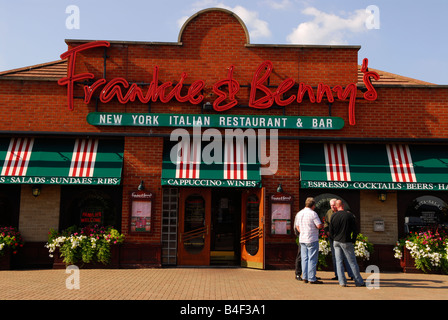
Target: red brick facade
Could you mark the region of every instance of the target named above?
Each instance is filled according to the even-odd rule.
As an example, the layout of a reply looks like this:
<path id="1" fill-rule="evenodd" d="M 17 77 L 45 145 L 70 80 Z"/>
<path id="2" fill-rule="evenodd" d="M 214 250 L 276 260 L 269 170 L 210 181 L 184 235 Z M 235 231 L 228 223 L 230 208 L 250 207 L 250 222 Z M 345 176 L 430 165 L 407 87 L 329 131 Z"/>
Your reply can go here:
<path id="1" fill-rule="evenodd" d="M 186 85 L 198 80 L 205 80 L 204 99 L 200 104 L 182 103 L 172 99 L 169 103 L 153 102 L 149 106 L 138 101 L 121 104 L 115 99 L 106 104 L 92 100 L 87 106 L 80 97 L 84 97 L 83 86 L 75 85 L 74 111 L 67 110 L 67 86 L 58 85 L 56 81 L 8 79 L 4 76 L 0 82 L 0 102 L 2 113 L 0 132 L 4 135 L 25 134 L 72 135 L 83 134 L 124 136 L 125 144 L 123 169 L 122 230 L 130 247 L 143 243 L 159 255 L 152 263 L 160 266 L 160 254 L 162 197 L 161 178 L 163 139 L 160 135 L 169 135 L 173 128 L 93 126 L 86 122 L 87 115 L 91 112 L 147 113 L 149 107 L 152 113 L 200 114 L 202 103 L 216 101 L 217 95 L 212 91 L 213 84 L 226 77 L 230 66 L 234 66 L 234 78 L 242 85 L 237 95 L 239 104 L 247 106 L 251 81 L 259 65 L 268 59 L 273 63 L 273 71 L 269 80 L 271 85 L 277 86 L 287 77 L 316 88 L 320 82 L 332 87 L 339 85 L 345 87 L 351 83 L 358 84 L 355 112 L 356 125 L 349 125 L 349 102 L 336 99 L 331 108 L 331 116 L 344 118 L 345 126 L 340 130 L 280 130 L 278 172 L 273 176 L 264 176 L 262 180 L 267 195 L 275 193 L 280 182 L 285 192 L 294 195 L 294 213 L 302 206 L 299 166 L 299 141 L 312 139 L 323 141 L 339 139 L 380 142 L 384 139 L 421 141 L 428 139 L 448 141 L 448 87 L 424 84 L 386 84 L 372 81 L 379 96 L 376 101 L 363 100 L 364 84 L 358 81 L 358 46 L 250 45 L 247 30 L 238 17 L 225 10 L 205 10 L 191 17 L 180 32 L 179 42 L 167 43 L 111 42 L 110 48 L 92 48 L 77 54 L 75 74 L 94 73 L 94 80 L 104 78 L 108 81 L 114 78 L 124 78 L 130 82 L 147 83 L 151 81 L 155 66 L 159 67 L 160 82 L 178 82 L 183 72 L 187 72 Z M 155 194 L 155 213 L 153 217 L 153 232 L 148 235 L 128 235 L 129 217 L 129 194 L 136 189 L 142 179 L 148 189 Z M 294 237 L 275 237 L 266 232 L 266 260 L 268 266 L 292 266 L 296 249 Z M 311 103 L 306 99 L 300 103 L 294 102 L 283 108 L 286 116 L 329 116 L 328 102 Z M 230 114 L 283 115 L 283 109 L 232 108 L 224 113 Z M 67 40 L 69 50 L 87 41 Z M 270 220 L 267 216 L 265 229 L 270 230 Z M 203 113 L 216 114 L 215 110 L 208 110 Z M 100 88 L 93 95 L 99 95 Z"/>

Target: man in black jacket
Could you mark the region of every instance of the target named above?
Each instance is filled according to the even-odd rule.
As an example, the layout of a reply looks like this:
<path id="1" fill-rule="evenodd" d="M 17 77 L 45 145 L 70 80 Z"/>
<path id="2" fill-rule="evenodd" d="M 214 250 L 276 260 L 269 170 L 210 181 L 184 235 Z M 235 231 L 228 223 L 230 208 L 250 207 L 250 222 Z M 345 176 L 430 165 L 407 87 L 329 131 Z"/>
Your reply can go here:
<path id="1" fill-rule="evenodd" d="M 344 210 L 344 206 L 341 200 L 336 200 L 336 206 L 337 212 L 332 215 L 329 227 L 330 235 L 333 241 L 336 259 L 337 271 L 339 284 L 344 287 L 346 286 L 347 282 L 344 272 L 344 267 L 343 265 L 344 257 L 346 258 L 352 271 L 356 287 L 357 286 L 365 286 L 364 280 L 362 278 L 359 271 L 359 267 L 357 263 L 354 248 L 358 232 L 354 215 Z"/>

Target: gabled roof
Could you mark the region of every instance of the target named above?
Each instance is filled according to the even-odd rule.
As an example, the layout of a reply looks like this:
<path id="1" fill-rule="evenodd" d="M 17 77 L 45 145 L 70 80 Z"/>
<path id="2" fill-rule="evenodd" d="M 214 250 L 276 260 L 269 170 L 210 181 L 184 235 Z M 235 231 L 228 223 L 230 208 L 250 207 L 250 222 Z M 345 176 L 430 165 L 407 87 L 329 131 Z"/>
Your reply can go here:
<path id="1" fill-rule="evenodd" d="M 67 60 L 59 60 L 51 62 L 11 70 L 0 72 L 0 79 L 21 80 L 31 80 L 52 81 L 56 81 L 66 76 L 67 74 Z M 380 76 L 380 81 L 371 80 L 374 86 L 380 85 L 381 86 L 437 86 L 435 84 L 410 78 L 375 69 L 369 68 L 369 70 L 377 72 Z M 361 71 L 361 66 L 358 66 L 358 85 L 363 86 L 363 74 Z"/>
<path id="2" fill-rule="evenodd" d="M 52 81 L 56 81 L 63 77 L 67 76 L 67 60 L 59 60 L 51 62 L 30 66 L 16 69 L 0 72 L 0 79 L 19 80 L 31 80 Z"/>
<path id="3" fill-rule="evenodd" d="M 422 81 L 415 79 L 398 75 L 391 73 L 375 69 L 368 68 L 369 71 L 373 71 L 377 73 L 380 77 L 379 81 L 372 80 L 372 83 L 374 86 L 379 85 L 388 85 L 411 86 L 434 86 L 437 84 Z M 361 66 L 358 66 L 358 85 L 363 85 L 363 74 L 361 71 Z"/>

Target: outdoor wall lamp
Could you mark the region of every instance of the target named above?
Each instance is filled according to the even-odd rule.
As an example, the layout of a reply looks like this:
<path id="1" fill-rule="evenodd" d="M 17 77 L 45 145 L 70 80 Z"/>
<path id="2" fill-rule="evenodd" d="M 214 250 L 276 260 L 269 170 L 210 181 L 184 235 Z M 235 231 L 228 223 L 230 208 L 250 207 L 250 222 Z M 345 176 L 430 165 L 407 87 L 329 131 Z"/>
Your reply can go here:
<path id="1" fill-rule="evenodd" d="M 145 189 L 144 182 L 142 179 L 138 187 L 138 190 L 141 191 Z"/>
<path id="2" fill-rule="evenodd" d="M 282 184 L 280 183 L 277 188 L 277 192 L 279 193 L 283 193 L 283 191 Z"/>
<path id="3" fill-rule="evenodd" d="M 212 103 L 210 102 L 205 102 L 202 107 L 203 110 L 211 110 L 213 107 Z"/>
<path id="4" fill-rule="evenodd" d="M 34 197 L 38 197 L 40 195 L 41 191 L 41 187 L 38 185 L 34 185 L 32 188 L 32 194 Z"/>
<path id="5" fill-rule="evenodd" d="M 379 192 L 378 195 L 378 197 L 381 202 L 385 202 L 387 198 L 387 193 L 385 192 Z"/>

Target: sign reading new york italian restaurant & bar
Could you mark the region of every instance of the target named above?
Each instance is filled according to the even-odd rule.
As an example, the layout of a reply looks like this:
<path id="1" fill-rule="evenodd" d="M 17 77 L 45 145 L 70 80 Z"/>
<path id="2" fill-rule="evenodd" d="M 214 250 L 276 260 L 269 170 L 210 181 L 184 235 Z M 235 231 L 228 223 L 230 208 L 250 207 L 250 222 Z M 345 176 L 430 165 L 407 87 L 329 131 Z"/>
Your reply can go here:
<path id="1" fill-rule="evenodd" d="M 154 66 L 150 83 L 144 87 L 120 77 L 109 80 L 103 78 L 93 81 L 95 76 L 91 73 L 85 73 L 75 74 L 77 54 L 89 49 L 103 47 L 109 47 L 110 43 L 106 41 L 94 41 L 77 46 L 60 55 L 62 59 L 69 59 L 67 77 L 63 77 L 58 81 L 58 85 L 67 85 L 67 100 L 69 111 L 74 109 L 73 95 L 75 83 L 84 80 L 90 79 L 93 83 L 83 86 L 84 94 L 84 103 L 88 105 L 95 96 L 103 103 L 107 103 L 115 99 L 124 104 L 130 102 L 139 101 L 146 104 L 152 102 L 168 103 L 174 100 L 183 103 L 197 105 L 204 102 L 203 90 L 206 86 L 206 81 L 202 79 L 193 81 L 190 85 L 185 84 L 187 73 L 182 72 L 176 84 L 171 81 L 162 82 L 159 78 L 159 66 Z M 319 83 L 316 92 L 311 85 L 301 82 L 297 84 L 293 78 L 285 78 L 273 91 L 266 85 L 273 70 L 273 63 L 267 60 L 262 62 L 255 71 L 249 86 L 249 100 L 243 102 L 251 108 L 260 109 L 268 109 L 274 106 L 285 107 L 293 103 L 302 103 L 306 97 L 310 103 L 321 103 L 325 98 L 328 103 L 332 103 L 337 99 L 341 101 L 349 100 L 348 110 L 350 126 L 355 124 L 355 107 L 358 89 L 356 83 L 350 83 L 344 86 L 338 85 L 332 87 L 323 83 Z M 247 125 L 242 122 L 258 121 L 259 128 L 263 128 L 262 121 L 280 121 L 280 125 L 271 128 L 286 128 L 309 129 L 332 129 L 339 128 L 344 121 L 341 119 L 326 117 L 309 119 L 305 117 L 295 117 L 291 119 L 285 116 L 281 119 L 266 117 L 247 117 L 242 120 L 237 117 L 230 118 L 210 117 L 210 121 L 217 122 L 218 126 L 225 127 L 234 127 L 233 123 L 240 124 L 242 128 Z M 234 71 L 237 67 L 232 65 L 227 68 L 227 75 L 221 80 L 213 84 L 212 89 L 217 98 L 212 103 L 213 109 L 218 112 L 225 111 L 242 104 L 237 95 L 241 87 L 239 83 L 234 77 Z M 127 115 L 123 114 L 106 116 L 101 124 L 101 115 L 94 114 L 89 117 L 89 123 L 103 125 L 151 125 L 144 119 L 150 119 L 152 126 L 155 119 L 164 125 L 175 125 L 176 118 L 150 114 L 142 114 L 143 118 L 134 114 Z M 377 93 L 371 82 L 371 78 L 378 80 L 379 76 L 376 72 L 368 71 L 368 60 L 364 59 L 361 70 L 363 74 L 363 81 L 366 89 L 363 95 L 364 100 L 372 101 L 377 99 Z M 328 123 L 337 123 L 337 126 L 328 126 Z M 189 115 L 184 115 L 185 122 L 189 119 Z M 312 125 L 297 125 L 308 122 Z M 115 121 L 121 117 L 123 122 Z M 316 120 L 319 125 L 314 127 Z M 179 117 L 179 123 L 183 120 Z"/>
<path id="2" fill-rule="evenodd" d="M 239 128 L 294 129 L 316 129 L 337 130 L 344 128 L 344 120 L 339 117 L 316 117 L 304 116 L 300 117 L 294 116 L 265 116 L 243 115 L 221 115 L 217 114 L 209 115 L 178 114 L 128 113 L 112 113 L 92 112 L 87 117 L 88 124 L 102 126 L 140 126 L 163 127 L 191 127 L 195 126 L 221 128 Z"/>

